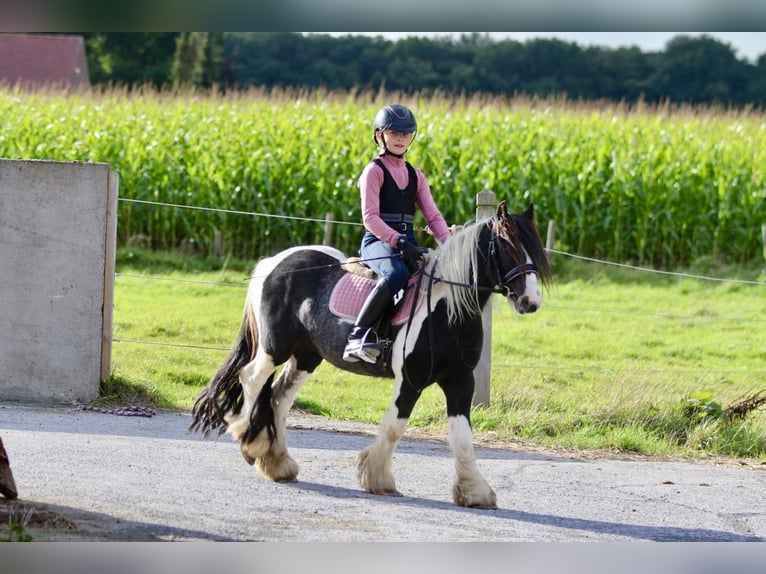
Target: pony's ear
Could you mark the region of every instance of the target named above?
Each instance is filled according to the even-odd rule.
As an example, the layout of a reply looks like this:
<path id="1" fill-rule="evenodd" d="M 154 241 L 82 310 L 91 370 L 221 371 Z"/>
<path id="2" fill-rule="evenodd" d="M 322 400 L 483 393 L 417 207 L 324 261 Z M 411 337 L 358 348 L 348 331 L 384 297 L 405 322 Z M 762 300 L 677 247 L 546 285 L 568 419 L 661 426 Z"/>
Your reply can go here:
<path id="1" fill-rule="evenodd" d="M 530 203 L 528 207 L 523 213 L 522 215 L 530 221 L 534 223 L 535 219 L 535 212 L 534 205 Z"/>
<path id="2" fill-rule="evenodd" d="M 504 219 L 508 217 L 507 205 L 505 200 L 502 200 L 498 205 L 496 212 L 497 219 Z"/>

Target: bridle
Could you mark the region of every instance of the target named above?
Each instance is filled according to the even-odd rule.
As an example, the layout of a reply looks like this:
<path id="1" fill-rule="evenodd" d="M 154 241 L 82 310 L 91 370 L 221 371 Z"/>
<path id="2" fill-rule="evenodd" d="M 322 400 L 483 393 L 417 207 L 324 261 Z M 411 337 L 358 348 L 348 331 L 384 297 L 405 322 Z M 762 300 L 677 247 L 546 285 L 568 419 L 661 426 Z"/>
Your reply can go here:
<path id="1" fill-rule="evenodd" d="M 510 285 L 513 280 L 523 275 L 532 274 L 537 274 L 537 266 L 533 263 L 525 263 L 515 266 L 503 275 L 498 252 L 496 245 L 498 237 L 493 228 L 492 233 L 488 246 L 488 259 L 494 268 L 497 276 L 497 286 L 489 289 L 491 292 L 502 294 L 507 297 L 517 296 L 513 291 Z"/>
<path id="2" fill-rule="evenodd" d="M 436 262 L 429 273 L 425 267 L 420 269 L 420 273 L 428 277 L 431 285 L 440 282 L 455 286 L 503 295 L 507 297 L 517 297 L 510 285 L 512 281 L 523 275 L 532 274 L 537 274 L 538 270 L 534 263 L 525 263 L 518 265 L 503 273 L 497 246 L 498 235 L 489 223 L 491 231 L 491 237 L 488 244 L 487 253 L 487 259 L 494 268 L 497 277 L 495 286 L 489 287 L 468 284 L 449 280 L 439 277 L 435 275 Z"/>

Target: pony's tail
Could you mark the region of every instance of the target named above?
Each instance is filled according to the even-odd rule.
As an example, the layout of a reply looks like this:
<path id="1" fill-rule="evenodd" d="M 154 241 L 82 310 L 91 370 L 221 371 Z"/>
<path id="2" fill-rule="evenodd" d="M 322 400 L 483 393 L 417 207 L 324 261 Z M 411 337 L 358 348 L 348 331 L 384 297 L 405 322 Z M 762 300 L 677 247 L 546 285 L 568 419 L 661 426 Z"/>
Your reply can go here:
<path id="1" fill-rule="evenodd" d="M 254 358 L 257 349 L 258 341 L 258 332 L 257 327 L 250 303 L 248 299 L 237 339 L 227 360 L 217 371 L 195 400 L 192 410 L 192 422 L 189 427 L 189 431 L 200 431 L 207 439 L 217 428 L 219 436 L 227 430 L 228 424 L 224 416 L 230 412 L 235 415 L 240 413 L 243 403 L 243 392 L 239 377 L 240 370 Z"/>

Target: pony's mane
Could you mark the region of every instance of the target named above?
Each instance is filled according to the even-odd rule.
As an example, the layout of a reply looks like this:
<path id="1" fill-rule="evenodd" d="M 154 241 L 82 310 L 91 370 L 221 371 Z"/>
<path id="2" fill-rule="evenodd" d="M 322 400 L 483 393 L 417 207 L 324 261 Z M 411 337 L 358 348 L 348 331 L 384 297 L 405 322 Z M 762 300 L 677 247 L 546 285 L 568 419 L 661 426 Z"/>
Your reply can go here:
<path id="1" fill-rule="evenodd" d="M 473 270 L 478 268 L 478 246 L 481 234 L 488 225 L 492 227 L 496 235 L 505 239 L 512 247 L 517 265 L 525 263 L 523 256 L 524 249 L 537 268 L 538 279 L 543 286 L 549 286 L 553 279 L 550 263 L 534 222 L 524 215 L 518 214 L 508 214 L 507 218 L 486 218 L 467 225 L 458 233 L 450 237 L 436 250 L 434 260 L 439 263 L 435 274 L 451 282 L 476 286 L 478 282 Z M 477 290 L 450 284 L 446 292 L 446 299 L 449 321 L 453 322 L 468 316 L 481 313 Z"/>
<path id="2" fill-rule="evenodd" d="M 448 238 L 436 251 L 436 256 L 433 260 L 439 264 L 435 274 L 449 281 L 466 285 L 476 285 L 476 280 L 472 270 L 477 268 L 478 260 L 478 251 L 476 247 L 481 233 L 484 227 L 491 219 L 483 219 L 471 224 L 466 225 L 462 230 Z M 468 315 L 481 314 L 477 291 L 456 285 L 448 285 L 446 292 L 446 298 L 448 318 L 451 323 L 461 319 Z"/>

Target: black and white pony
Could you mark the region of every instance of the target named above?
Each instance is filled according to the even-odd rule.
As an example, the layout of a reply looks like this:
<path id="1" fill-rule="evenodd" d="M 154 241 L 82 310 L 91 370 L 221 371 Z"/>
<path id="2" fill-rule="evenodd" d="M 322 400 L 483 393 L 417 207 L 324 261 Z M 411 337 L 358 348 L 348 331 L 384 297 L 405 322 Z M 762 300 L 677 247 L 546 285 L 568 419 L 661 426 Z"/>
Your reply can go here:
<path id="1" fill-rule="evenodd" d="M 395 379 L 394 399 L 374 442 L 359 454 L 356 461 L 360 486 L 368 492 L 384 495 L 398 495 L 392 468 L 393 451 L 405 432 L 410 415 L 422 391 L 436 381 L 445 394 L 448 420 L 448 441 L 455 457 L 456 477 L 452 490 L 454 502 L 465 507 L 496 508 L 496 495 L 476 467 L 470 418 L 475 368 L 481 357 L 483 331 L 482 312 L 492 293 L 502 293 L 519 313 L 532 313 L 542 305 L 540 287 L 552 281 L 551 268 L 534 221 L 533 205 L 522 214 L 510 214 L 502 201 L 494 217 L 466 226 L 429 254 L 416 289 L 416 300 L 405 323 L 387 327 L 387 350 L 377 364 L 343 362 L 342 355 L 354 318 L 341 318 L 330 310 L 330 297 L 336 285 L 346 274 L 346 255 L 333 248 L 322 246 L 293 247 L 259 262 L 253 271 L 238 338 L 230 355 L 197 398 L 192 409 L 191 430 L 200 431 L 206 438 L 216 429 L 219 435 L 227 430 L 239 444 L 246 462 L 254 464 L 263 476 L 274 481 L 294 481 L 298 474 L 298 464 L 288 453 L 286 442 L 286 419 L 299 390 L 323 359 L 341 369 L 366 375 Z M 279 365 L 285 366 L 275 378 Z"/>

